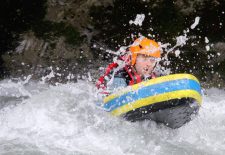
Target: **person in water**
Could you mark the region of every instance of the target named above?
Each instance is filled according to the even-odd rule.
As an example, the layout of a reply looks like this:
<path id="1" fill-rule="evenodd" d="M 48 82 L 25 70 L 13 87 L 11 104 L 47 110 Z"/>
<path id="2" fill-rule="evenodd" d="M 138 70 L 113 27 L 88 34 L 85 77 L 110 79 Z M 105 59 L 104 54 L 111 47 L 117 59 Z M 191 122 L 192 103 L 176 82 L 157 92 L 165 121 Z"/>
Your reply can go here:
<path id="1" fill-rule="evenodd" d="M 153 40 L 149 39 L 145 37 L 141 37 L 137 39 L 136 39 L 133 44 L 129 47 L 129 51 L 126 52 L 126 54 L 118 58 L 118 61 L 113 63 L 109 64 L 104 74 L 98 79 L 97 84 L 96 83 L 97 88 L 101 90 L 101 94 L 105 94 L 108 95 L 118 88 L 123 88 L 127 86 L 136 84 L 142 82 L 143 80 L 156 78 L 155 67 L 157 66 L 158 62 L 161 57 L 160 47 L 158 43 Z"/>

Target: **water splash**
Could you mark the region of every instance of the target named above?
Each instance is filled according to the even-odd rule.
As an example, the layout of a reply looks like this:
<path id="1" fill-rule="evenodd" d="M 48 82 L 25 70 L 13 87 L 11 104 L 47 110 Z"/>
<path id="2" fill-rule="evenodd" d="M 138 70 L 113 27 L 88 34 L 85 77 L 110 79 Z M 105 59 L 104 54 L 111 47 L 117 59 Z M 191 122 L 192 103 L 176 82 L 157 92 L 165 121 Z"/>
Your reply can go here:
<path id="1" fill-rule="evenodd" d="M 169 43 L 164 43 L 158 42 L 160 46 L 160 50 L 161 50 L 164 56 L 161 58 L 161 62 L 162 60 L 164 66 L 168 66 L 171 63 L 168 57 L 170 53 L 174 53 L 176 57 L 179 57 L 181 53 L 182 52 L 178 49 L 180 48 L 187 44 L 187 42 L 190 38 L 188 35 L 190 31 L 188 27 L 186 30 L 183 30 L 183 34 L 179 36 L 176 37 L 176 44 L 171 47 L 171 44 Z M 122 55 L 127 54 L 128 56 L 132 54 L 128 50 L 131 45 L 127 45 L 129 46 L 123 46 L 117 51 L 107 50 L 105 51 L 111 54 L 114 54 L 115 56 L 113 60 L 113 62 L 118 62 L 118 60 L 117 58 Z M 171 69 L 167 67 L 163 67 L 159 65 L 155 68 L 155 72 L 161 72 L 161 74 L 169 74 L 171 73 Z M 191 26 L 190 25 L 191 29 L 195 29 L 199 23 L 200 21 L 200 17 L 196 17 L 194 22 Z M 136 16 L 137 21 L 141 21 L 141 24 L 144 20 L 144 18 L 140 18 L 140 17 L 144 17 L 139 14 L 137 14 L 137 18 Z M 121 63 L 120 63 L 119 68 L 124 68 L 122 67 L 127 64 Z M 113 80 L 113 76 L 112 75 L 112 79 L 108 79 L 109 83 L 110 84 L 111 84 Z M 207 45 L 205 50 L 209 50 L 211 46 Z M 145 37 L 141 34 L 140 33 L 138 37 Z M 131 35 L 131 39 L 132 38 L 135 36 Z M 148 34 L 148 36 L 153 36 L 150 34 Z M 142 19 L 143 20 L 138 20 L 138 19 Z M 205 40 L 209 42 L 207 39 Z M 115 71 L 114 72 L 115 74 Z"/>
<path id="2" fill-rule="evenodd" d="M 130 20 L 129 22 L 130 26 L 132 24 L 142 26 L 142 24 L 145 18 L 145 14 L 137 14 L 135 20 L 134 21 Z"/>
<path id="3" fill-rule="evenodd" d="M 199 24 L 200 18 L 201 17 L 196 17 L 194 22 L 191 26 L 191 29 L 193 29 Z"/>
<path id="4" fill-rule="evenodd" d="M 0 123 L 1 127 L 0 134 L 0 154 L 19 154 L 24 155 L 39 154 L 48 155 L 52 154 L 61 155 L 65 154 L 70 155 L 75 154 L 82 155 L 95 154 L 120 155 L 143 154 L 143 155 L 166 154 L 170 152 L 174 154 L 213 154 L 222 155 L 225 150 L 224 148 L 225 118 L 225 114 L 223 110 L 225 108 L 224 95 L 224 90 L 212 89 L 205 91 L 204 103 L 201 108 L 198 116 L 194 118 L 191 122 L 180 128 L 175 130 L 170 129 L 162 125 L 158 125 L 154 122 L 148 121 L 132 123 L 112 116 L 95 106 L 96 98 L 95 99 L 94 85 L 88 82 L 82 81 L 75 83 L 62 84 L 57 86 L 52 86 L 44 85 L 38 82 L 34 83 L 30 82 L 24 85 L 16 82 L 2 81 L 1 86 L 5 86 L 3 91 L 12 94 L 12 87 L 18 90 L 25 90 L 31 95 L 27 98 L 23 98 L 13 106 L 7 105 L 0 109 Z M 18 97 L 26 94 L 18 91 Z M 1 94 L 2 97 L 7 94 Z"/>

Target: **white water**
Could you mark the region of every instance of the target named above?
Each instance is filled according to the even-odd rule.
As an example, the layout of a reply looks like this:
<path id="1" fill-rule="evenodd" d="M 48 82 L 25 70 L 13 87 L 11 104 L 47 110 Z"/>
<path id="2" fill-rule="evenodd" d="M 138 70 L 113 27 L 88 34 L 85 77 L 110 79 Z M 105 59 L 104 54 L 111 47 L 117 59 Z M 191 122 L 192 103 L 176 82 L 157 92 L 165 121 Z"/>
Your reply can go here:
<path id="1" fill-rule="evenodd" d="M 166 155 L 170 154 L 177 155 L 183 154 L 210 155 L 222 155 L 225 151 L 225 91 L 216 89 L 206 90 L 206 95 L 198 116 L 194 118 L 191 122 L 178 129 L 174 130 L 150 121 L 144 122 L 131 123 L 119 118 L 114 117 L 95 106 L 95 101 L 93 85 L 87 82 L 81 81 L 77 83 L 73 83 L 55 86 L 49 86 L 38 83 L 29 83 L 27 84 L 15 83 L 5 80 L 0 83 L 0 97 L 1 101 L 0 118 L 0 154 L 3 155 L 95 155 L 134 155 L 138 154 L 145 155 Z"/>
<path id="2" fill-rule="evenodd" d="M 185 154 L 190 155 L 223 155 L 225 151 L 225 109 L 225 91 L 216 89 L 206 90 L 206 95 L 198 116 L 194 118 L 191 122 L 180 128 L 175 130 L 149 121 L 132 123 L 112 116 L 95 106 L 95 94 L 94 85 L 87 82 L 81 81 L 77 83 L 73 83 L 55 86 L 48 86 L 44 83 L 47 78 L 51 78 L 54 74 L 52 71 L 49 76 L 42 78 L 42 82 L 34 82 L 26 83 L 30 80 L 23 82 L 13 82 L 5 80 L 0 82 L 0 155 L 137 155 L 166 155 L 170 154 L 177 155 Z M 185 45 L 188 39 L 187 34 L 190 30 L 186 30 L 183 35 L 178 36 L 176 45 L 171 48 L 164 47 L 167 53 L 172 52 L 177 47 Z M 195 28 L 200 20 L 198 18 L 192 27 Z M 176 55 L 179 56 L 180 50 L 175 50 Z M 142 23 L 145 17 L 138 21 Z M 116 52 L 110 51 L 112 53 L 117 54 Z"/>

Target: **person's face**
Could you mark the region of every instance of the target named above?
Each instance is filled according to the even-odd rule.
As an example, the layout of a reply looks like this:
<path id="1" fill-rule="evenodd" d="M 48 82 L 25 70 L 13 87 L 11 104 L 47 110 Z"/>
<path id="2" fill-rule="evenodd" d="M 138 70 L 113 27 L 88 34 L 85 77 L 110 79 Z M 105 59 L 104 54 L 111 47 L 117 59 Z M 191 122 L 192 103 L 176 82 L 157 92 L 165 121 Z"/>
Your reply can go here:
<path id="1" fill-rule="evenodd" d="M 150 75 L 152 72 L 156 64 L 156 59 L 155 59 L 152 57 L 146 55 L 140 54 L 137 56 L 136 63 L 134 66 L 137 72 L 140 76 L 150 76 Z"/>

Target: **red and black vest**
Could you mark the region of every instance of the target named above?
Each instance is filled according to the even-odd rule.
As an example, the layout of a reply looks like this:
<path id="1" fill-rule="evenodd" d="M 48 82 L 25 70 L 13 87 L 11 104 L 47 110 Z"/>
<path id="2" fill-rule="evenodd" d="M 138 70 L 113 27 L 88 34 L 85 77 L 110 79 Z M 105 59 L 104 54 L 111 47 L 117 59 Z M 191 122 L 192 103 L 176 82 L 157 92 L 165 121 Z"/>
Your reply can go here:
<path id="1" fill-rule="evenodd" d="M 120 77 L 125 79 L 127 84 L 128 85 L 132 85 L 142 82 L 142 80 L 141 76 L 136 73 L 132 67 L 133 66 L 127 65 L 122 69 L 120 70 L 115 74 L 115 77 Z M 105 71 L 104 75 L 101 76 L 98 80 L 96 84 L 97 88 L 100 89 L 100 88 L 104 90 L 106 90 L 106 80 L 107 78 L 111 78 L 110 76 L 112 73 L 114 69 L 118 67 L 118 64 L 116 63 L 112 63 L 110 64 L 109 64 Z M 156 77 L 154 73 L 151 76 L 151 78 L 155 78 Z"/>

